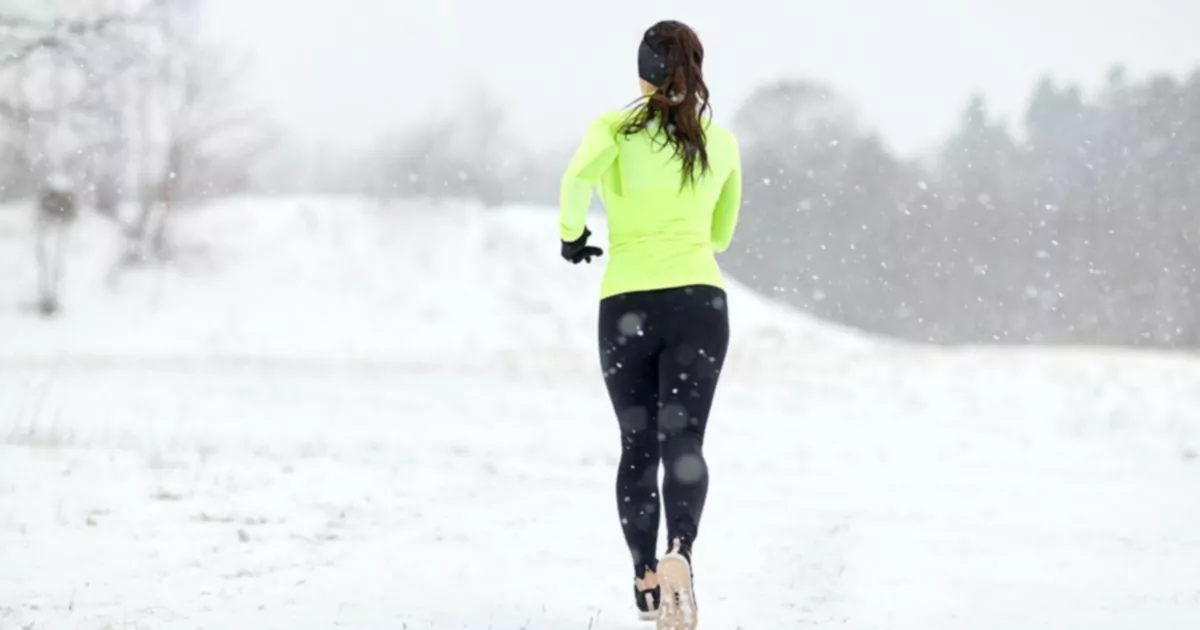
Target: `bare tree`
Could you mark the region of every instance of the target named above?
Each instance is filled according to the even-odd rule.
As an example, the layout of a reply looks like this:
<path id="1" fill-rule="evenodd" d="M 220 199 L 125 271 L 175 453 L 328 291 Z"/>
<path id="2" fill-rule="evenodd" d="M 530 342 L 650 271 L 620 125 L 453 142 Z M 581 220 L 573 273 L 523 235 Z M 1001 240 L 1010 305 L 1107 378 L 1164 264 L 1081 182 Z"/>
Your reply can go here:
<path id="1" fill-rule="evenodd" d="M 65 270 L 67 236 L 68 228 L 78 217 L 77 201 L 69 180 L 61 177 L 50 177 L 40 192 L 37 207 L 36 259 L 38 264 L 39 312 L 44 316 L 55 315 L 59 309 L 61 284 Z"/>
<path id="2" fill-rule="evenodd" d="M 17 13 L 11 2 L 0 4 L 0 114 L 4 178 L 2 193 L 6 196 L 44 195 L 51 175 L 55 176 L 54 190 L 67 186 L 75 208 L 89 204 L 114 221 L 124 235 L 126 250 L 110 278 L 130 264 L 167 255 L 167 228 L 172 209 L 191 201 L 236 191 L 247 185 L 252 163 L 269 147 L 274 135 L 259 112 L 248 106 L 244 91 L 247 63 L 201 38 L 198 0 L 46 0 L 23 7 L 29 12 Z M 122 213 L 122 201 L 134 202 L 132 217 Z M 64 233 L 70 221 L 54 223 Z M 50 261 L 58 256 L 39 256 L 39 261 Z M 62 275 L 48 272 L 43 277 Z"/>
<path id="3" fill-rule="evenodd" d="M 104 13 L 96 3 L 72 2 L 54 6 L 40 5 L 42 16 L 17 15 L 0 11 L 0 82 L 5 88 L 0 96 L 0 119 L 4 122 L 7 145 L 4 189 L 8 196 L 36 194 L 34 209 L 36 216 L 35 255 L 38 275 L 39 311 L 48 317 L 58 311 L 60 286 L 66 260 L 65 251 L 69 229 L 78 215 L 81 178 L 80 160 L 92 131 L 102 126 L 90 97 L 89 83 L 109 79 L 96 62 L 105 57 L 102 52 L 123 49 L 121 31 L 143 18 L 143 13 Z M 146 9 L 159 5 L 153 2 L 141 8 Z"/>
<path id="4" fill-rule="evenodd" d="M 158 13 L 144 40 L 152 58 L 140 75 L 140 95 L 135 101 L 140 132 L 139 162 L 137 167 L 138 215 L 127 232 L 128 242 L 126 264 L 170 255 L 166 234 L 173 211 L 181 205 L 244 190 L 250 186 L 249 175 L 254 164 L 273 146 L 278 134 L 262 112 L 246 99 L 248 60 L 201 38 L 195 2 L 180 2 Z"/>

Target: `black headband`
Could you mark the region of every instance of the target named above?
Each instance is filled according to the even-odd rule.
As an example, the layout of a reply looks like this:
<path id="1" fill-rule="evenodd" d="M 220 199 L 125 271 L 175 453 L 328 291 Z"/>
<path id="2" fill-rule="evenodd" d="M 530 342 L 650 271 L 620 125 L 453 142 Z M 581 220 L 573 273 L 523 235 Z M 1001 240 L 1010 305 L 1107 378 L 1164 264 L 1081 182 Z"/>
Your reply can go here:
<path id="1" fill-rule="evenodd" d="M 640 44 L 638 54 L 638 66 L 640 78 L 653 86 L 660 87 L 668 81 L 667 51 L 660 51 L 649 42 L 649 33 L 647 33 Z"/>

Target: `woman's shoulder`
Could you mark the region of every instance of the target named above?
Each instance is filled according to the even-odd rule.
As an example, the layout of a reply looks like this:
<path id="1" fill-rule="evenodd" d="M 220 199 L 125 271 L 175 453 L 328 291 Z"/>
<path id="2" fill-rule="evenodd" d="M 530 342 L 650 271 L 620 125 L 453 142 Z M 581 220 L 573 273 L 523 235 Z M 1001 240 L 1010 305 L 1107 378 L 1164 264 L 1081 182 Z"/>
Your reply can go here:
<path id="1" fill-rule="evenodd" d="M 587 132 L 589 136 L 597 135 L 604 136 L 615 136 L 621 125 L 627 116 L 627 112 L 619 109 L 608 109 L 592 117 L 587 126 Z"/>

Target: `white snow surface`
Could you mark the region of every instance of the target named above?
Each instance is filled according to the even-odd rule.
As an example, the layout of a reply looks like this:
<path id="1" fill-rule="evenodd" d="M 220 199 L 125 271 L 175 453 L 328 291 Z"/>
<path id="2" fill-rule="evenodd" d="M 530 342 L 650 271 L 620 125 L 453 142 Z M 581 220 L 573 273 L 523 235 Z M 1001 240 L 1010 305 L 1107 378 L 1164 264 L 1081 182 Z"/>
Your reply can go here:
<path id="1" fill-rule="evenodd" d="M 21 305 L 33 295 L 31 215 L 16 207 L 0 209 L 0 629 L 51 628 L 345 628 L 587 630 L 647 628 L 633 613 L 629 562 L 617 522 L 613 479 L 620 445 L 593 348 L 600 265 L 570 267 L 557 258 L 556 215 L 545 209 L 327 199 L 241 199 L 188 212 L 175 223 L 173 263 L 108 277 L 119 246 L 113 225 L 88 217 L 73 232 L 62 316 L 42 322 Z M 886 342 L 794 313 L 732 284 L 733 352 L 713 413 L 706 448 L 713 480 L 695 558 L 701 629 L 1191 629 L 1200 628 L 1200 362 L 1186 356 L 1083 349 L 939 349 Z"/>
<path id="2" fill-rule="evenodd" d="M 179 217 L 173 233 L 180 249 L 174 266 L 122 276 L 115 285 L 107 278 L 120 244 L 113 226 L 93 216 L 72 235 L 76 258 L 68 268 L 65 293 L 67 325 L 46 326 L 34 319 L 20 320 L 13 341 L 0 350 L 7 356 L 33 357 L 130 355 L 164 357 L 178 354 L 417 362 L 474 361 L 482 355 L 553 353 L 560 357 L 585 349 L 589 361 L 595 354 L 594 323 L 602 264 L 571 267 L 558 258 L 557 215 L 544 208 L 483 209 L 466 205 L 382 204 L 347 199 L 259 200 L 242 198 Z M 766 346 L 867 348 L 860 336 L 809 320 L 733 284 L 730 289 L 739 353 Z M 0 294 L 11 306 L 33 290 L 32 243 L 17 243 L 17 236 L 33 231 L 28 214 L 14 208 L 0 214 L 0 235 L 9 234 L 0 265 L 9 281 Z M 602 220 L 592 219 L 596 242 L 607 239 Z"/>

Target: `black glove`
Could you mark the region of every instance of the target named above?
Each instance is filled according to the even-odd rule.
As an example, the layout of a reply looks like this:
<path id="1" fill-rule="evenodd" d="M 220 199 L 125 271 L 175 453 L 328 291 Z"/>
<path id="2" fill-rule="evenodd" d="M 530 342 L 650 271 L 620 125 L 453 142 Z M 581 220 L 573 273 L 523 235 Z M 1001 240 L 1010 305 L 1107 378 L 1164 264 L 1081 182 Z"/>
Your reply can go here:
<path id="1" fill-rule="evenodd" d="M 587 245 L 587 241 L 591 234 L 590 230 L 586 227 L 581 237 L 572 242 L 562 241 L 562 245 L 561 254 L 564 259 L 573 264 L 577 264 L 581 262 L 586 262 L 590 264 L 592 258 L 602 256 L 604 251 L 599 247 Z"/>

